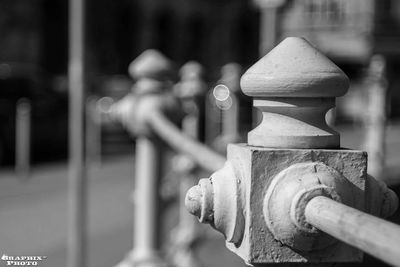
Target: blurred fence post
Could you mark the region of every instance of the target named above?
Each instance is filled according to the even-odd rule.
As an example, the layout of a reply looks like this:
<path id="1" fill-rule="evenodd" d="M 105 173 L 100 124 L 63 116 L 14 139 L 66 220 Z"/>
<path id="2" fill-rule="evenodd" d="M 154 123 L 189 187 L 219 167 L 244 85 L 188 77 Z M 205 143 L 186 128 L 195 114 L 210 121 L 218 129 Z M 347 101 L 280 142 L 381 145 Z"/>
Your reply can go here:
<path id="1" fill-rule="evenodd" d="M 28 178 L 30 170 L 31 136 L 31 105 L 29 99 L 22 98 L 17 101 L 16 106 L 16 116 L 15 139 L 15 170 L 17 174 L 20 178 L 24 179 Z"/>
<path id="2" fill-rule="evenodd" d="M 173 264 L 178 267 L 185 267 L 189 266 L 193 267 L 200 266 L 199 262 L 194 253 L 194 246 L 200 238 L 196 221 L 191 215 L 187 213 L 184 203 L 187 190 L 193 186 L 197 181 L 196 177 L 197 165 L 188 156 L 180 154 L 174 158 L 174 167 L 179 176 L 179 223 L 174 229 L 171 236 L 172 247 L 170 252 Z M 186 114 L 182 121 L 182 129 L 184 133 L 198 140 L 199 138 L 201 103 L 207 88 L 202 78 L 203 70 L 202 66 L 196 62 L 187 62 L 180 70 L 181 80 L 175 87 L 174 93 L 182 102 L 183 108 Z"/>
<path id="3" fill-rule="evenodd" d="M 167 264 L 160 254 L 160 250 L 161 242 L 160 238 L 161 226 L 160 216 L 161 212 L 160 205 L 160 195 L 159 188 L 162 175 L 161 173 L 164 148 L 162 143 L 157 136 L 153 135 L 144 120 L 145 114 L 137 116 L 139 121 L 135 122 L 130 120 L 126 123 L 132 123 L 139 129 L 133 133 L 136 137 L 135 189 L 133 193 L 134 205 L 134 210 L 133 249 L 126 259 L 117 265 L 119 267 L 143 266 L 150 267 L 165 267 Z M 167 101 L 163 96 L 163 92 L 170 90 L 172 85 L 171 79 L 172 69 L 172 63 L 156 50 L 147 50 L 132 62 L 129 67 L 129 73 L 137 81 L 132 89 L 133 96 L 142 99 L 156 97 L 157 101 Z M 145 113 L 150 112 L 154 112 L 151 102 L 143 104 L 143 109 Z"/>
<path id="4" fill-rule="evenodd" d="M 386 114 L 387 110 L 386 101 L 387 84 L 386 73 L 386 61 L 384 57 L 380 55 L 374 55 L 371 60 L 368 72 L 368 86 L 367 90 L 368 96 L 368 106 L 364 123 L 365 123 L 366 131 L 365 147 L 368 154 L 368 166 L 369 174 L 380 179 L 384 179 L 385 157 L 385 145 L 386 123 Z"/>
<path id="5" fill-rule="evenodd" d="M 69 187 L 68 191 L 69 209 L 68 216 L 69 223 L 67 267 L 87 267 L 87 240 L 86 242 L 87 234 L 87 178 L 84 151 L 84 111 L 84 90 L 85 86 L 84 63 L 84 22 L 85 0 L 69 0 L 69 65 L 68 69 L 69 81 Z"/>
<path id="6" fill-rule="evenodd" d="M 222 111 L 223 116 L 222 123 L 222 136 L 234 136 L 235 139 L 239 134 L 239 99 L 236 94 L 240 91 L 240 84 L 241 68 L 239 64 L 234 63 L 230 63 L 223 66 L 221 71 L 222 73 L 221 82 L 228 87 L 229 91 L 229 95 L 231 102 L 230 108 Z"/>
<path id="7" fill-rule="evenodd" d="M 236 63 L 228 63 L 221 68 L 221 77 L 213 91 L 216 103 L 220 110 L 221 116 L 221 133 L 215 140 L 213 144 L 217 151 L 224 153 L 226 152 L 226 147 L 228 143 L 238 142 L 240 140 L 239 127 L 239 112 L 240 106 L 238 94 L 240 90 L 240 84 L 241 66 Z"/>
<path id="8" fill-rule="evenodd" d="M 221 125 L 222 121 L 221 112 L 220 108 L 216 105 L 216 99 L 214 95 L 214 89 L 212 88 L 206 93 L 205 102 L 205 138 L 206 144 L 211 145 L 212 145 L 215 139 L 221 132 Z"/>
<path id="9" fill-rule="evenodd" d="M 96 167 L 100 167 L 102 162 L 102 136 L 101 138 L 102 132 L 102 117 L 103 115 L 101 111 L 98 107 L 100 100 L 96 97 L 89 97 L 86 102 L 86 159 L 87 163 Z"/>

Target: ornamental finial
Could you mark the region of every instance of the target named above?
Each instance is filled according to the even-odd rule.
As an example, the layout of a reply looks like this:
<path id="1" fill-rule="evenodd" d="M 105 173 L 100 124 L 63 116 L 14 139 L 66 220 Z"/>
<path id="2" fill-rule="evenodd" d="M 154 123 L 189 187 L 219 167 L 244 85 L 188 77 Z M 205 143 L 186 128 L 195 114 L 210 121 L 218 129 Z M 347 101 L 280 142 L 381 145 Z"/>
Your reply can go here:
<path id="1" fill-rule="evenodd" d="M 340 147 L 340 135 L 326 124 L 325 115 L 327 111 L 335 106 L 335 98 L 343 95 L 347 92 L 349 85 L 348 76 L 331 61 L 303 38 L 289 37 L 284 40 L 245 72 L 241 79 L 241 90 L 247 95 L 254 97 L 254 104 L 263 114 L 263 119 L 260 125 L 248 134 L 248 145 L 267 147 L 284 148 L 335 148 Z"/>

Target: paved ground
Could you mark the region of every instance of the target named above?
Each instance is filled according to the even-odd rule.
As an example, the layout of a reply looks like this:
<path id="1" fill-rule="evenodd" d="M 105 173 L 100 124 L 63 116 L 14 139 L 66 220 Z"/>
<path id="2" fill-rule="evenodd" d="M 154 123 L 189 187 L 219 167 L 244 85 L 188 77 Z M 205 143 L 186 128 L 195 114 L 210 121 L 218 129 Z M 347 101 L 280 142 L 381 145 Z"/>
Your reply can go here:
<path id="1" fill-rule="evenodd" d="M 64 266 L 67 231 L 67 173 L 65 164 L 56 164 L 35 169 L 29 181 L 18 181 L 11 172 L 2 173 L 0 201 L 0 245 L 1 253 L 12 255 L 45 255 L 49 257 L 42 266 Z M 130 246 L 130 237 L 128 233 L 132 223 L 132 208 L 128 199 L 132 186 L 130 158 L 122 158 L 113 162 L 107 163 L 105 167 L 96 171 L 92 171 L 90 176 L 89 209 L 89 222 L 91 251 L 99 247 L 99 254 L 105 263 L 104 265 L 98 265 L 97 255 L 90 253 L 91 266 L 110 266 L 119 259 Z M 109 243 L 110 253 L 105 252 L 107 247 Z"/>
<path id="2" fill-rule="evenodd" d="M 19 181 L 12 171 L 0 171 L 0 253 L 10 255 L 43 255 L 48 257 L 40 266 L 59 267 L 66 266 L 67 214 L 67 169 L 64 163 L 35 167 L 33 173 L 28 181 Z M 89 266 L 98 267 L 109 267 L 114 265 L 123 258 L 125 254 L 132 246 L 132 206 L 129 200 L 132 188 L 133 158 L 128 156 L 109 160 L 100 168 L 92 169 L 90 173 L 89 212 L 89 227 L 90 231 L 89 248 Z M 211 256 L 206 257 L 207 266 L 244 266 L 236 257 L 229 257 L 230 252 L 226 251 L 222 238 L 215 236 L 201 248 L 199 253 L 203 255 L 213 251 Z M 174 215 L 166 219 L 168 225 L 174 225 L 176 221 Z M 226 263 L 220 264 L 223 259 L 226 258 Z M 1 262 L 0 266 L 5 263 Z"/>
<path id="3" fill-rule="evenodd" d="M 39 266 L 58 267 L 66 266 L 67 210 L 67 172 L 65 163 L 55 163 L 48 165 L 35 166 L 31 178 L 27 181 L 19 181 L 11 170 L 0 170 L 0 253 L 11 255 L 44 255 L 49 257 Z M 133 185 L 133 157 L 127 156 L 107 160 L 101 168 L 92 168 L 90 172 L 89 213 L 89 267 L 108 267 L 112 266 L 122 259 L 127 251 L 132 247 L 132 206 L 129 199 Z M 241 260 L 234 256 L 224 248 L 224 242 L 220 236 L 212 236 L 212 238 L 200 248 L 199 253 L 206 266 L 243 266 Z M 388 136 L 388 166 L 393 174 L 392 178 L 400 173 L 400 124 L 394 124 L 390 129 Z M 341 128 L 343 146 L 356 148 L 361 147 L 362 129 L 354 128 Z M 166 229 L 176 223 L 176 217 L 173 212 L 165 218 Z M 398 179 L 393 179 L 394 183 L 399 183 Z"/>

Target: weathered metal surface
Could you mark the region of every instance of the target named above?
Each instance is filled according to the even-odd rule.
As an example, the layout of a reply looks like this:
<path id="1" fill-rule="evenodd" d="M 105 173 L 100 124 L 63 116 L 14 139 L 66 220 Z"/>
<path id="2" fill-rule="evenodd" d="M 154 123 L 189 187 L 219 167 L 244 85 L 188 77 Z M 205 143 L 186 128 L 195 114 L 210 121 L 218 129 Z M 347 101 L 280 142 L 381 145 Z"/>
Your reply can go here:
<path id="1" fill-rule="evenodd" d="M 345 179 L 351 194 L 351 201 L 356 208 L 365 210 L 365 199 L 364 195 L 366 174 L 366 154 L 360 151 L 324 150 L 295 149 L 279 149 L 255 147 L 243 144 L 230 144 L 228 148 L 228 166 L 213 174 L 210 179 L 203 179 L 199 185 L 201 192 L 194 188 L 189 191 L 187 197 L 188 209 L 194 214 L 200 214 L 200 218 L 214 218 L 214 220 L 208 220 L 214 227 L 216 214 L 223 218 L 218 218 L 219 222 L 224 222 L 224 227 L 217 228 L 217 230 L 226 229 L 229 225 L 234 224 L 242 228 L 235 231 L 244 233 L 234 242 L 227 242 L 227 247 L 244 259 L 248 264 L 282 262 L 335 262 L 358 261 L 362 259 L 362 253 L 345 244 L 336 242 L 331 246 L 321 250 L 319 243 L 326 242 L 327 237 L 318 233 L 313 235 L 307 232 L 301 232 L 290 217 L 291 198 L 303 189 L 307 189 L 308 184 L 296 176 L 289 176 L 285 182 L 279 185 L 285 191 L 278 191 L 276 195 L 284 198 L 267 201 L 267 205 L 264 204 L 269 190 L 277 190 L 270 185 L 280 183 L 275 181 L 285 172 L 297 164 L 306 164 L 325 165 L 344 176 L 340 179 Z M 289 244 L 282 246 L 286 241 L 282 236 L 295 236 L 298 235 L 295 242 L 301 246 L 303 251 L 291 248 Z M 283 212 L 280 217 L 269 218 L 265 217 L 265 210 L 271 209 L 272 204 L 273 213 Z M 230 188 L 226 186 L 223 194 L 213 185 L 220 183 L 231 184 Z M 237 214 L 242 214 L 245 220 L 241 223 L 239 217 L 231 216 L 233 208 Z M 219 202 L 225 203 L 225 207 L 211 205 L 217 198 Z M 241 204 L 237 205 L 233 198 L 239 198 Z M 312 246 L 316 246 L 320 250 L 314 251 Z M 290 187 L 291 179 L 296 186 Z M 312 176 L 313 165 L 308 175 Z M 274 230 L 270 230 L 269 226 L 274 225 Z M 203 183 L 211 183 L 207 188 Z M 196 203 L 196 199 L 200 199 L 200 205 Z M 308 176 L 303 170 L 302 175 Z M 280 234 L 274 236 L 274 232 Z M 284 227 L 290 225 L 289 229 Z"/>

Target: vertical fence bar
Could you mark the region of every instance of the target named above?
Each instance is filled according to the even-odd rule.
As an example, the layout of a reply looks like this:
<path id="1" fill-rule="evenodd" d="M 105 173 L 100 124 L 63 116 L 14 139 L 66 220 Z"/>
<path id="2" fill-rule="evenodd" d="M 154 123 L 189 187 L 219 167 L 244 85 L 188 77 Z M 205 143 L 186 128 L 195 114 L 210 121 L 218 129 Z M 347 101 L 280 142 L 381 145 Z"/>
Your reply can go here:
<path id="1" fill-rule="evenodd" d="M 171 89 L 173 71 L 172 62 L 159 52 L 155 50 L 146 50 L 129 65 L 129 73 L 136 82 L 132 88 L 132 93 L 125 101 L 129 99 L 134 102 L 133 106 L 145 109 L 140 115 L 129 112 L 129 116 L 120 119 L 128 129 L 132 135 L 136 137 L 135 172 L 135 188 L 133 193 L 134 207 L 133 218 L 134 222 L 133 233 L 133 249 L 129 255 L 121 262 L 116 265 L 120 267 L 144 266 L 148 267 L 165 267 L 167 264 L 160 254 L 161 241 L 160 238 L 161 224 L 160 217 L 161 212 L 160 205 L 160 194 L 159 190 L 161 179 L 161 171 L 163 164 L 165 148 L 162 143 L 152 132 L 147 123 L 143 119 L 151 110 L 152 107 L 157 107 L 158 100 L 162 99 L 166 101 L 171 100 L 165 93 Z M 178 104 L 173 101 L 173 105 Z M 141 106 L 140 103 L 146 103 Z"/>
<path id="2" fill-rule="evenodd" d="M 159 258 L 158 251 L 160 247 L 160 236 L 159 217 L 160 213 L 159 206 L 159 196 L 158 191 L 160 179 L 161 158 L 162 160 L 160 145 L 157 140 L 142 136 L 136 140 L 136 162 L 135 181 L 136 185 L 134 195 L 135 204 L 134 217 L 134 229 L 133 238 L 134 242 L 133 251 L 133 262 L 137 264 L 141 262 L 149 264 L 145 266 L 158 266 L 162 265 Z"/>
<path id="3" fill-rule="evenodd" d="M 101 134 L 102 117 L 101 110 L 99 110 L 98 105 L 100 100 L 97 99 L 97 97 L 90 97 L 86 102 L 86 131 L 85 135 L 86 141 L 86 161 L 89 166 L 100 167 L 102 159 L 102 143 Z"/>
<path id="4" fill-rule="evenodd" d="M 69 225 L 67 267 L 86 267 L 86 227 L 87 205 L 86 201 L 87 185 L 84 157 L 84 0 L 70 0 L 69 3 L 69 99 L 69 197 Z"/>
<path id="5" fill-rule="evenodd" d="M 197 267 L 201 266 L 194 252 L 194 246 L 201 238 L 198 231 L 196 219 L 188 213 L 185 207 L 185 201 L 186 193 L 192 186 L 196 184 L 196 165 L 188 156 L 180 154 L 174 158 L 174 167 L 179 176 L 179 222 L 173 231 L 172 244 L 171 248 L 172 252 L 172 261 L 176 267 L 187 267 L 185 266 Z M 182 131 L 196 140 L 200 139 L 200 115 L 202 101 L 207 89 L 206 85 L 202 78 L 203 74 L 203 68 L 199 63 L 191 61 L 185 64 L 180 70 L 181 80 L 175 87 L 174 91 L 176 96 L 180 98 L 186 115 L 182 121 Z"/>
<path id="6" fill-rule="evenodd" d="M 235 140 L 239 135 L 239 99 L 237 95 L 240 90 L 240 82 L 241 68 L 239 64 L 233 63 L 229 63 L 222 67 L 222 75 L 221 80 L 229 89 L 229 95 L 227 99 L 229 103 L 229 108 L 222 111 L 222 136 L 229 136 L 233 137 L 232 142 L 237 141 Z"/>
<path id="7" fill-rule="evenodd" d="M 235 63 L 228 63 L 221 68 L 221 76 L 217 86 L 212 90 L 215 98 L 215 102 L 219 110 L 221 118 L 221 131 L 219 136 L 213 141 L 213 146 L 219 153 L 225 153 L 228 143 L 238 142 L 240 140 L 239 129 L 239 97 L 238 92 L 240 89 L 240 80 L 241 68 L 239 64 Z"/>
<path id="8" fill-rule="evenodd" d="M 385 145 L 386 123 L 386 99 L 387 83 L 385 70 L 386 66 L 385 58 L 379 54 L 372 57 L 368 73 L 369 84 L 368 93 L 368 111 L 365 122 L 366 126 L 366 149 L 368 153 L 368 172 L 370 174 L 378 179 L 383 179 L 385 160 Z"/>
<path id="9" fill-rule="evenodd" d="M 16 117 L 15 140 L 15 169 L 16 173 L 20 178 L 24 179 L 28 178 L 30 170 L 30 158 L 31 146 L 30 142 L 31 132 L 31 105 L 28 99 L 22 98 L 17 101 L 16 108 Z"/>

